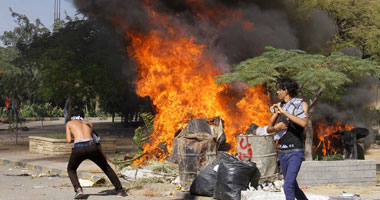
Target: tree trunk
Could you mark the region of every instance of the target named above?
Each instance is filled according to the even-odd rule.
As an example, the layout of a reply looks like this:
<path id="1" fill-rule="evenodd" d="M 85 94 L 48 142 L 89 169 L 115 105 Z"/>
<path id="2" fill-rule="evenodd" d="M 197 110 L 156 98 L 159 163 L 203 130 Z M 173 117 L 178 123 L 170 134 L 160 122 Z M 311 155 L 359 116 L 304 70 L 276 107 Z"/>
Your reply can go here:
<path id="1" fill-rule="evenodd" d="M 317 97 L 314 101 L 311 101 L 309 109 L 309 113 L 308 122 L 305 131 L 306 136 L 305 143 L 305 160 L 310 161 L 312 160 L 312 156 L 313 150 L 312 151 L 313 143 L 313 135 L 312 120 L 312 116 L 315 106 L 315 104 L 318 99 Z"/>
<path id="2" fill-rule="evenodd" d="M 310 102 L 308 113 L 308 121 L 305 132 L 306 136 L 305 143 L 305 160 L 310 161 L 312 160 L 312 156 L 313 150 L 312 151 L 313 143 L 313 137 L 312 120 L 312 116 L 315 106 L 319 99 L 324 89 L 320 88 L 317 93 L 316 95 Z"/>
<path id="3" fill-rule="evenodd" d="M 68 108 L 68 117 L 67 121 L 70 121 L 71 120 L 72 110 L 72 98 L 70 95 L 69 99 Z"/>
<path id="4" fill-rule="evenodd" d="M 309 117 L 307 126 L 305 132 L 306 136 L 305 143 L 305 159 L 306 161 L 310 161 L 312 160 L 312 156 L 313 136 L 312 121 L 310 117 Z"/>
<path id="5" fill-rule="evenodd" d="M 96 96 L 95 109 L 95 113 L 98 115 L 100 111 L 100 96 L 98 95 Z"/>
<path id="6" fill-rule="evenodd" d="M 112 124 L 114 124 L 115 113 L 113 111 L 112 116 Z"/>
<path id="7" fill-rule="evenodd" d="M 18 131 L 19 127 L 18 126 L 20 122 L 19 115 L 20 109 L 20 105 L 18 104 L 22 101 L 20 100 L 16 100 L 15 104 L 17 105 L 14 106 L 14 110 L 16 121 L 16 146 L 18 143 Z"/>

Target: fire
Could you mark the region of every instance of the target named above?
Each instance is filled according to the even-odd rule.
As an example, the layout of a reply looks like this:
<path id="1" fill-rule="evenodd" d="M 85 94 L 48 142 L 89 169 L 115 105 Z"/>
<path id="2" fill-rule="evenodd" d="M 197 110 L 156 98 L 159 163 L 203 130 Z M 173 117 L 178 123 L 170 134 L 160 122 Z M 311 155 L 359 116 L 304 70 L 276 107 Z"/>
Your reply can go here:
<path id="1" fill-rule="evenodd" d="M 340 121 L 334 126 L 330 125 L 330 126 L 326 124 L 327 123 L 323 121 L 319 121 L 316 126 L 313 126 L 313 134 L 317 136 L 318 140 L 315 147 L 314 146 L 314 151 L 320 148 L 324 157 L 328 154 L 326 153 L 332 154 L 336 154 L 336 150 L 332 145 L 332 139 L 342 136 L 340 135 L 331 135 L 334 133 L 341 130 L 350 130 L 354 128 L 354 126 L 347 124 L 343 125 Z M 330 135 L 330 139 L 326 138 Z"/>
<path id="2" fill-rule="evenodd" d="M 220 116 L 225 120 L 225 130 L 227 141 L 231 146 L 231 153 L 236 152 L 236 135 L 243 133 L 253 123 L 262 126 L 269 124 L 269 98 L 265 93 L 265 88 L 260 86 L 246 90 L 243 97 L 238 98 L 231 95 L 232 87 L 226 84 L 216 84 L 214 76 L 222 74 L 207 50 L 207 46 L 198 42 L 196 37 L 185 31 L 185 28 L 175 23 L 171 23 L 168 17 L 155 12 L 151 12 L 151 19 L 160 27 L 147 33 L 140 33 L 128 30 L 126 36 L 131 41 L 131 45 L 127 47 L 128 53 L 137 63 L 138 78 L 136 82 L 137 94 L 144 97 L 149 96 L 157 110 L 154 122 L 154 131 L 150 138 L 151 142 L 144 145 L 145 156 L 133 164 L 140 164 L 151 158 L 162 160 L 168 155 L 159 145 L 164 143 L 170 155 L 175 132 L 186 125 L 187 121 L 193 118 L 204 118 Z"/>

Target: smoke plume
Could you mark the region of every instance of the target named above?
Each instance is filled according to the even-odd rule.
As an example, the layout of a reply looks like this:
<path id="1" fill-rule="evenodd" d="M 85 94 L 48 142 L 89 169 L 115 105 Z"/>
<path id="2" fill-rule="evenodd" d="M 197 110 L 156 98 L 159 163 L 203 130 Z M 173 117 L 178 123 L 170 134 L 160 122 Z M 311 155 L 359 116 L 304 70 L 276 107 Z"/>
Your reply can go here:
<path id="1" fill-rule="evenodd" d="M 125 30 L 132 30 L 142 32 L 161 28 L 150 22 L 148 15 L 151 12 L 162 13 L 169 17 L 172 23 L 178 23 L 200 42 L 207 45 L 210 52 L 216 52 L 226 57 L 228 64 L 235 64 L 248 58 L 260 55 L 263 51 L 265 46 L 273 46 L 277 48 L 290 49 L 299 49 L 310 50 L 318 48 L 324 45 L 336 32 L 336 28 L 333 22 L 326 13 L 320 11 L 316 11 L 311 14 L 310 18 L 306 21 L 293 17 L 294 13 L 286 7 L 283 1 L 272 1 L 268 2 L 258 0 L 254 1 L 238 0 L 231 1 L 219 0 L 197 0 L 193 1 L 187 0 L 181 0 L 173 1 L 165 0 L 151 1 L 131 0 L 127 1 L 119 0 L 74 0 L 73 3 L 79 11 L 90 18 L 94 18 L 105 23 L 115 23 L 116 19 L 123 24 Z"/>

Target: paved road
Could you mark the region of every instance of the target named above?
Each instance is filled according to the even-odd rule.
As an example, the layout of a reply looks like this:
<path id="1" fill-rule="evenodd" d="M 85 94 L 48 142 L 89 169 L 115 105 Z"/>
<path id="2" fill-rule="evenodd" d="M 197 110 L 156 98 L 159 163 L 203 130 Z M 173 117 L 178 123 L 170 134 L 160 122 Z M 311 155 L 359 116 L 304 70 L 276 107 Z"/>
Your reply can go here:
<path id="1" fill-rule="evenodd" d="M 46 176 L 36 177 L 39 173 L 30 170 L 17 167 L 12 167 L 4 165 L 0 165 L 0 200 L 43 200 L 47 199 L 52 200 L 62 200 L 73 199 L 74 193 L 70 180 L 66 177 L 55 177 L 44 175 Z M 124 197 L 119 197 L 115 195 L 112 184 L 111 186 L 91 187 L 84 188 L 85 195 L 82 199 L 95 200 L 118 200 L 122 199 L 145 200 L 150 200 L 177 199 L 179 198 L 159 197 L 145 196 L 145 195 L 143 190 L 136 190 L 128 191 L 128 196 Z M 126 181 L 121 180 L 124 186 Z"/>
<path id="2" fill-rule="evenodd" d="M 68 199 L 73 199 L 74 194 L 69 178 L 55 177 L 44 176 L 36 178 L 33 177 L 39 174 L 38 173 L 30 170 L 0 165 L 0 178 L 1 182 L 0 187 L 0 200 L 14 200 L 47 199 L 61 200 Z M 121 199 L 113 194 L 113 187 L 95 187 L 93 188 L 85 188 L 84 190 L 87 195 L 86 195 L 84 199 Z M 137 199 L 130 197 L 126 197 L 126 199 Z"/>

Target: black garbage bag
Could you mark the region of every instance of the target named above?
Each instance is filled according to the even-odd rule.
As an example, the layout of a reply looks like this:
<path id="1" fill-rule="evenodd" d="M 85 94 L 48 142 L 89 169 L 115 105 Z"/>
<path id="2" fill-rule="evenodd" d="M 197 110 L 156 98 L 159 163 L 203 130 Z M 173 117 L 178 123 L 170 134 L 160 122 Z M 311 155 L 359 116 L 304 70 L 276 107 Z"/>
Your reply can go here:
<path id="1" fill-rule="evenodd" d="M 222 152 L 218 156 L 213 162 L 205 167 L 193 181 L 190 187 L 190 194 L 195 195 L 212 197 L 214 193 L 214 190 L 217 177 L 217 171 L 214 170 L 215 166 L 219 165 L 222 162 L 230 162 L 237 161 L 239 160 L 235 157 L 226 153 Z"/>
<path id="2" fill-rule="evenodd" d="M 253 179 L 251 178 L 256 175 L 256 170 L 258 170 L 254 162 L 248 161 L 235 160 L 231 162 L 222 162 L 219 166 L 217 174 L 217 180 L 215 185 L 214 194 L 214 198 L 221 200 L 241 200 L 241 191 L 248 189 L 249 182 Z"/>

